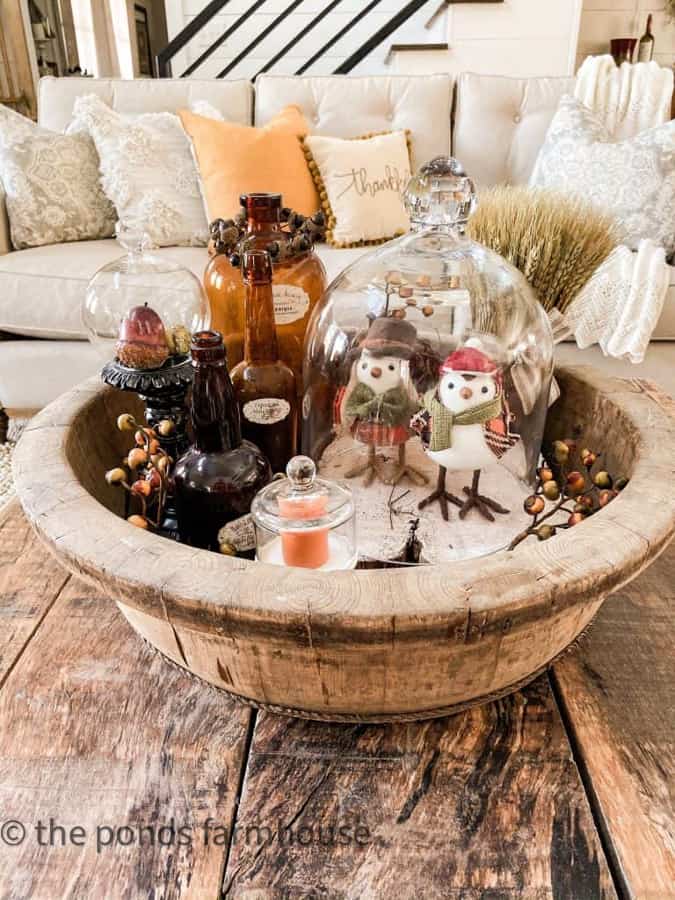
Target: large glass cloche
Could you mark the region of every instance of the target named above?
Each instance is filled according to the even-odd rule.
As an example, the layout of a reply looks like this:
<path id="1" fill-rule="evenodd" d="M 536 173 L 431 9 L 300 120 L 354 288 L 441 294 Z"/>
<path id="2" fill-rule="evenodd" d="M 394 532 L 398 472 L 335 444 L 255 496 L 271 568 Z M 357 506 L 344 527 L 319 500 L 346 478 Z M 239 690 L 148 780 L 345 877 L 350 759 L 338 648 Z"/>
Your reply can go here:
<path id="1" fill-rule="evenodd" d="M 303 452 L 314 459 L 322 477 L 345 479 L 354 493 L 360 555 L 366 561 L 435 563 L 485 554 L 507 546 L 523 525 L 523 500 L 529 495 L 539 457 L 553 369 L 553 341 L 548 317 L 524 276 L 496 253 L 464 236 L 465 226 L 477 203 L 474 185 L 456 159 L 439 157 L 423 167 L 409 182 L 405 198 L 411 222 L 411 232 L 361 257 L 334 281 L 312 317 L 305 342 L 303 417 Z"/>

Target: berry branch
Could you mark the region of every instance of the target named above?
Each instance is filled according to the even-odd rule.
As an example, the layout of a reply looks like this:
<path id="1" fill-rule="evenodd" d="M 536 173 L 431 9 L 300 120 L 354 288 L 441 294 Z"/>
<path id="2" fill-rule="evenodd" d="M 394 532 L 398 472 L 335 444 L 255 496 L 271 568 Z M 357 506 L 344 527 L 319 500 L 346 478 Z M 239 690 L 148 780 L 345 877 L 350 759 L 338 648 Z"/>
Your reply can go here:
<path id="1" fill-rule="evenodd" d="M 552 465 L 546 464 L 538 469 L 535 492 L 524 500 L 524 510 L 531 518 L 530 524 L 514 538 L 507 549 L 512 550 L 530 536 L 535 536 L 541 541 L 550 539 L 560 530 L 572 528 L 610 503 L 627 484 L 628 480 L 623 477 L 615 479 L 604 469 L 595 469 L 602 453 L 583 448 L 579 453 L 580 468 L 571 468 L 578 447 L 575 441 L 567 439 L 562 441 L 556 441 L 553 446 L 553 458 L 558 474 L 556 479 Z M 548 522 L 561 512 L 568 513 L 567 521 L 554 523 Z M 547 501 L 555 505 L 547 508 Z M 573 501 L 572 509 L 568 504 Z"/>

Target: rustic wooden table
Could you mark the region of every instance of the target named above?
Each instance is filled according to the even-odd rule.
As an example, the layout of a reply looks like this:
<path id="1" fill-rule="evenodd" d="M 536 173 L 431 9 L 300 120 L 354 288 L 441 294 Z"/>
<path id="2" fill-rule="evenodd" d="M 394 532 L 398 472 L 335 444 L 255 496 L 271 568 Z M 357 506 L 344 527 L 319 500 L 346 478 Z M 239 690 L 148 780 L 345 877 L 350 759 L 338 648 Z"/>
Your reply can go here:
<path id="1" fill-rule="evenodd" d="M 675 896 L 675 832 L 670 792 L 675 784 L 673 614 L 675 599 L 675 545 L 633 584 L 606 602 L 587 636 L 544 677 L 509 698 L 448 719 L 391 726 L 333 726 L 257 714 L 189 676 L 142 643 L 109 600 L 67 574 L 38 543 L 16 503 L 0 514 L 0 893 L 1 899 L 107 898 L 364 898 L 551 898 L 641 897 L 656 900 Z"/>

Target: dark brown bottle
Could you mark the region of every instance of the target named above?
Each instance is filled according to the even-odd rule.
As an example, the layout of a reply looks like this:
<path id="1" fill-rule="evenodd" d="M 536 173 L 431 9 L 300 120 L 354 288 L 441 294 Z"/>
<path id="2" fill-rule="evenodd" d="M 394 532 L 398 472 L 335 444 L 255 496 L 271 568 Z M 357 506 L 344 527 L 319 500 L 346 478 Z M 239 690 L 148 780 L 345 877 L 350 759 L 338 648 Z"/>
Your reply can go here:
<path id="1" fill-rule="evenodd" d="M 242 432 L 245 437 L 258 445 L 269 460 L 274 473 L 285 471 L 286 464 L 296 454 L 297 446 L 298 411 L 296 381 L 292 369 L 280 360 L 274 317 L 274 306 L 272 288 L 272 266 L 270 256 L 266 251 L 252 250 L 244 253 L 242 261 L 242 272 L 246 289 L 244 333 L 244 360 L 232 370 L 231 375 L 236 397 L 241 411 Z"/>
<path id="2" fill-rule="evenodd" d="M 214 331 L 201 331 L 193 336 L 191 350 L 194 375 L 190 406 L 190 414 L 195 443 L 176 463 L 174 471 L 175 494 L 179 534 L 182 542 L 205 549 L 218 550 L 218 532 L 225 523 L 249 513 L 254 495 L 272 479 L 269 463 L 256 445 L 242 439 L 240 416 L 228 370 L 222 335 Z"/>

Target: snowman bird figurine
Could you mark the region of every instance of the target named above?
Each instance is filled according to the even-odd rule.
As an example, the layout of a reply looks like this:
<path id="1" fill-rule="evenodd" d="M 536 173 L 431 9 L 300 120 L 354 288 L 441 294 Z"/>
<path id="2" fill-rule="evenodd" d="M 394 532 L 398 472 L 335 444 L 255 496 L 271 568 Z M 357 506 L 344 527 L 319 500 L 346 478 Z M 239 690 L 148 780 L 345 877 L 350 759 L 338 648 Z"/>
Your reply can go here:
<path id="1" fill-rule="evenodd" d="M 423 408 L 411 421 L 411 427 L 420 434 L 427 454 L 439 467 L 437 489 L 417 505 L 420 510 L 438 500 L 444 520 L 448 521 L 448 502 L 458 506 L 461 520 L 474 506 L 484 518 L 494 522 L 494 513 L 506 514 L 510 511 L 494 500 L 478 492 L 481 470 L 494 465 L 520 438 L 509 431 L 509 414 L 504 399 L 501 373 L 494 361 L 479 349 L 466 346 L 453 352 L 441 365 L 439 385 L 424 395 Z M 446 475 L 448 471 L 473 470 L 472 485 L 462 488 L 467 498 L 461 499 L 446 491 Z"/>
<path id="2" fill-rule="evenodd" d="M 412 435 L 409 425 L 412 413 L 419 407 L 407 385 L 407 377 L 404 367 L 413 355 L 417 336 L 416 327 L 407 321 L 389 316 L 382 316 L 374 319 L 358 349 L 358 354 L 344 401 L 344 416 L 351 424 L 351 432 L 355 439 L 369 447 L 366 460 L 357 464 L 344 474 L 350 479 L 365 474 L 364 486 L 369 486 L 376 477 L 388 484 L 396 484 L 406 475 L 416 484 L 427 483 L 427 477 L 405 461 L 405 445 Z M 391 477 L 383 477 L 378 469 L 377 454 L 377 447 L 398 447 L 398 462 Z"/>

